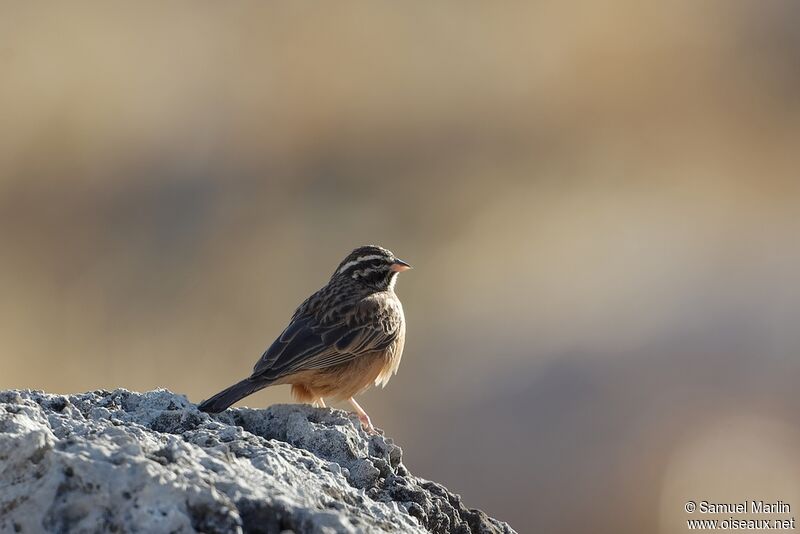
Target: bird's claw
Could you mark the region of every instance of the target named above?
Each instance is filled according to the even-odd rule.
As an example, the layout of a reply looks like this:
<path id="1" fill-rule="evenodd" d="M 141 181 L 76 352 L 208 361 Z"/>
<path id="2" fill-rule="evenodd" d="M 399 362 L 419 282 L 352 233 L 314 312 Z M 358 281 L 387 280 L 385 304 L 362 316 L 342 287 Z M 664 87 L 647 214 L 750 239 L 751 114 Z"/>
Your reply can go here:
<path id="1" fill-rule="evenodd" d="M 363 429 L 369 434 L 377 434 L 376 430 L 372 424 L 370 419 L 367 414 L 357 414 L 360 421 Z"/>

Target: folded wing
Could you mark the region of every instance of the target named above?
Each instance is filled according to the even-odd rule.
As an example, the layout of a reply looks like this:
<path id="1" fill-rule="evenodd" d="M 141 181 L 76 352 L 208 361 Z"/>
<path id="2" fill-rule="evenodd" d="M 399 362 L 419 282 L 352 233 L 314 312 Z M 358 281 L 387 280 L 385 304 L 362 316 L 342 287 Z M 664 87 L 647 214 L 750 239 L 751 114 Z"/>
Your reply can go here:
<path id="1" fill-rule="evenodd" d="M 274 380 L 300 370 L 325 368 L 341 364 L 363 355 L 386 349 L 396 338 L 399 332 L 399 323 L 387 321 L 379 302 L 362 302 L 354 314 L 343 314 L 350 321 L 344 320 L 322 325 L 312 316 L 296 316 L 279 337 L 265 352 L 255 366 L 252 376 Z"/>

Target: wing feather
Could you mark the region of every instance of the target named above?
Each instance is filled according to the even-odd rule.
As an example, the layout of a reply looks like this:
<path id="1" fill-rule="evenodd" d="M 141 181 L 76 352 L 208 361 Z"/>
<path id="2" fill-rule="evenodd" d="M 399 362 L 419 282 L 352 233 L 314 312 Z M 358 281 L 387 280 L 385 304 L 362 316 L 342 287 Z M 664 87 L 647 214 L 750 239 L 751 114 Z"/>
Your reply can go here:
<path id="1" fill-rule="evenodd" d="M 350 325 L 343 320 L 321 326 L 313 316 L 296 316 L 278 338 L 265 352 L 254 367 L 252 376 L 265 377 L 273 380 L 300 370 L 325 368 L 341 364 L 368 353 L 385 349 L 395 340 L 399 330 L 399 325 L 380 320 L 382 310 L 380 304 L 371 300 L 360 302 L 355 312 L 342 314 L 351 320 Z"/>

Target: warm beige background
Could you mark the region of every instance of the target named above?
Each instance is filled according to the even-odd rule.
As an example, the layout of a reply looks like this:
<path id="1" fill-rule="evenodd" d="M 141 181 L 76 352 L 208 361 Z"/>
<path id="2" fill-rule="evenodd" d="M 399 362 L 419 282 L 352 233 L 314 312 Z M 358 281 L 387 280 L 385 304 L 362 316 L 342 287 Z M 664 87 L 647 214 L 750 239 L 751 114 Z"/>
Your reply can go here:
<path id="1" fill-rule="evenodd" d="M 65 4 L 4 3 L 0 10 L 0 388 L 39 388 L 60 392 L 119 387 L 141 390 L 164 386 L 199 400 L 246 374 L 301 300 L 324 282 L 345 252 L 362 243 L 381 243 L 418 267 L 398 282 L 410 324 L 402 372 L 384 389 L 362 399 L 375 421 L 404 446 L 409 467 L 460 492 L 468 503 L 506 520 L 522 532 L 685 532 L 684 500 L 783 499 L 800 510 L 799 398 L 800 301 L 798 240 L 800 197 L 800 3 L 719 1 L 603 4 L 355 3 L 267 3 Z M 246 400 L 251 407 L 289 400 L 287 388 L 275 388 Z"/>

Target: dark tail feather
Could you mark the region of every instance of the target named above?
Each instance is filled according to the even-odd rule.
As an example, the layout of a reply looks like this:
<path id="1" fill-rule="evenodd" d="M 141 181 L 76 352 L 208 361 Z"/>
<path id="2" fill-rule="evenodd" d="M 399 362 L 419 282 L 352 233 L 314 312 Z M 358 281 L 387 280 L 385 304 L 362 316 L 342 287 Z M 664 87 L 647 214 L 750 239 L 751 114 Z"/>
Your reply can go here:
<path id="1" fill-rule="evenodd" d="M 199 410 L 210 413 L 218 413 L 223 411 L 239 400 L 269 385 L 271 381 L 260 379 L 255 379 L 247 378 L 229 387 L 203 402 L 199 406 Z"/>

